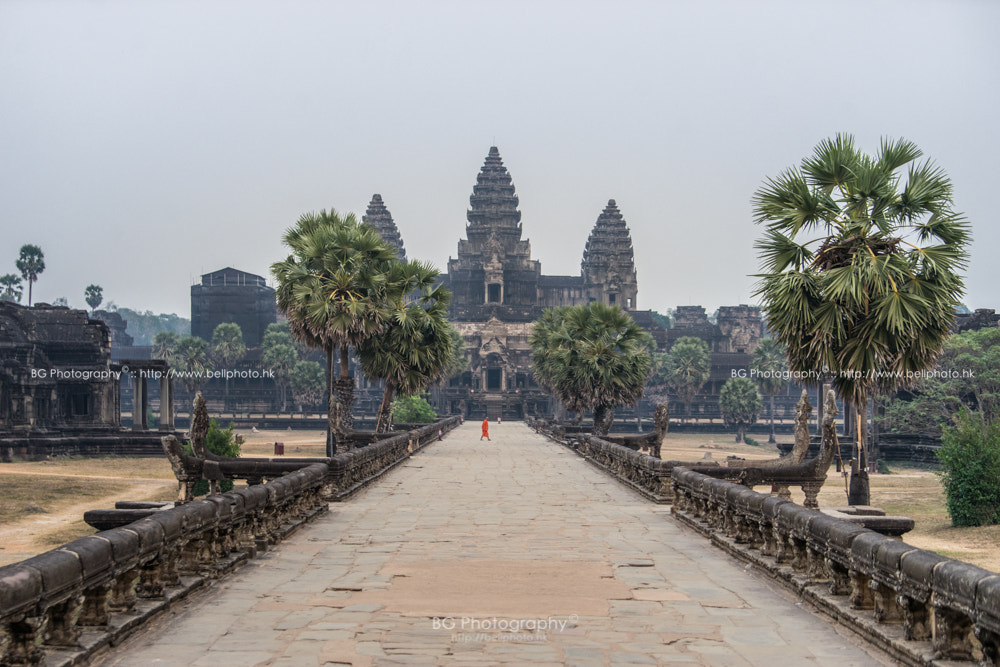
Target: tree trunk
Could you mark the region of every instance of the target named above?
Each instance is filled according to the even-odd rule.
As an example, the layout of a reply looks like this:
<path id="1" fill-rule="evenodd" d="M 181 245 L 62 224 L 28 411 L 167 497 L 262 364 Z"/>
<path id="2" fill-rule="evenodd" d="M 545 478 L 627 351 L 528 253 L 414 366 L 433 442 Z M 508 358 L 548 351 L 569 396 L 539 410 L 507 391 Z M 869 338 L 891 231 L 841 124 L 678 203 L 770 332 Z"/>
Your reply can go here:
<path id="1" fill-rule="evenodd" d="M 614 415 L 614 408 L 604 405 L 599 405 L 594 407 L 594 434 L 599 436 L 608 434 L 613 423 Z"/>
<path id="2" fill-rule="evenodd" d="M 774 424 L 774 395 L 772 392 L 769 396 L 769 407 L 770 427 L 769 444 L 775 444 L 776 442 Z"/>
<path id="3" fill-rule="evenodd" d="M 339 378 L 342 380 L 349 377 L 349 350 L 346 344 L 341 347 L 340 368 L 340 374 Z"/>
<path id="4" fill-rule="evenodd" d="M 858 435 L 857 454 L 857 460 L 856 465 L 852 466 L 852 471 L 849 490 L 849 505 L 870 505 L 870 492 L 867 455 L 865 438 L 867 434 L 867 396 L 853 406 Z"/>
<path id="5" fill-rule="evenodd" d="M 392 382 L 387 379 L 382 402 L 379 409 L 377 418 L 376 433 L 383 433 L 387 432 L 390 425 L 391 409 L 391 404 L 394 392 L 394 386 Z"/>
<path id="6" fill-rule="evenodd" d="M 326 446 L 326 451 L 327 457 L 332 457 L 336 455 L 337 451 L 337 442 L 336 438 L 337 424 L 335 424 L 335 418 L 338 411 L 336 409 L 336 393 L 334 389 L 334 377 L 333 373 L 334 369 L 336 349 L 330 346 L 327 350 L 327 402 L 328 424 Z"/>
<path id="7" fill-rule="evenodd" d="M 737 428 L 737 433 L 735 438 L 735 442 L 740 443 L 744 443 L 744 430 L 741 426 Z"/>

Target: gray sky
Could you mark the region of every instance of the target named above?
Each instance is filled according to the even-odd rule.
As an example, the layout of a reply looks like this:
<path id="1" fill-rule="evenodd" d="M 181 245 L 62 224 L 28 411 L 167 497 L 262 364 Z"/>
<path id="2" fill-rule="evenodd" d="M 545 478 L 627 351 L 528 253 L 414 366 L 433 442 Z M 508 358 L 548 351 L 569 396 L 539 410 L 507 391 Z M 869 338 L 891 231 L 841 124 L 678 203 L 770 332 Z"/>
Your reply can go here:
<path id="1" fill-rule="evenodd" d="M 970 307 L 998 307 L 1000 229 L 988 209 L 999 150 L 1000 3 L 984 2 L 518 2 L 67 2 L 0 0 L 0 274 L 10 272 L 23 242 L 42 246 L 48 266 L 35 287 L 36 301 L 66 297 L 79 308 L 88 283 L 103 285 L 105 298 L 121 306 L 189 316 L 189 288 L 202 274 L 228 265 L 269 277 L 269 264 L 286 256 L 279 237 L 303 212 L 327 208 L 362 214 L 373 193 L 380 192 L 399 227 L 409 256 L 433 261 L 443 271 L 464 234 L 469 196 L 490 145 L 497 145 L 520 197 L 524 233 L 545 274 L 577 275 L 586 238 L 609 198 L 615 198 L 632 232 L 639 283 L 638 306 L 661 310 L 700 303 L 708 308 L 750 301 L 757 266 L 750 198 L 762 181 L 799 162 L 822 138 L 849 131 L 869 151 L 885 136 L 910 138 L 953 177 L 957 207 L 971 220 L 975 237 L 965 299 Z"/>

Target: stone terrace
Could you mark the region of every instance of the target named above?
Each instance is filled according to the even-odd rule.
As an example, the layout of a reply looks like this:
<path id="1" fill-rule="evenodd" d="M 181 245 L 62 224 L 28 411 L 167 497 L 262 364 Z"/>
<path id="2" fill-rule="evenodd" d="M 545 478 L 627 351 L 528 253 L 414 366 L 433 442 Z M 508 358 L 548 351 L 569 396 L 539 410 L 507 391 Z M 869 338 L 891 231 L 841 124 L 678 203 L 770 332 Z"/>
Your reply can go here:
<path id="1" fill-rule="evenodd" d="M 701 536 L 674 523 L 667 506 L 650 503 L 573 454 L 514 422 L 491 425 L 492 442 L 479 441 L 479 423 L 467 423 L 444 440 L 427 448 L 357 498 L 332 506 L 330 513 L 214 587 L 194 596 L 177 611 L 107 655 L 102 665 L 272 665 L 276 666 L 398 664 L 563 664 L 586 665 L 645 664 L 773 665 L 808 664 L 835 666 L 885 664 L 883 659 L 756 573 L 709 546 Z"/>

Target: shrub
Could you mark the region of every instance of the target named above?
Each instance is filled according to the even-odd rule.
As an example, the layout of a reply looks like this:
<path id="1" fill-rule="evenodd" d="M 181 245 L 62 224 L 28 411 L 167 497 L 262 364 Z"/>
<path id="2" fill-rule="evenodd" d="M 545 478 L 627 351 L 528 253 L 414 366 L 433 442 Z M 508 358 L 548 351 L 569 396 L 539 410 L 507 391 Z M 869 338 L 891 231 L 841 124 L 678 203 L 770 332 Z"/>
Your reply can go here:
<path id="1" fill-rule="evenodd" d="M 888 464 L 885 460 L 879 459 L 876 463 L 876 469 L 879 474 L 891 474 L 891 470 Z"/>
<path id="2" fill-rule="evenodd" d="M 219 426 L 217 420 L 211 418 L 206 439 L 206 448 L 214 454 L 225 457 L 236 458 L 240 456 L 243 437 L 235 434 L 233 422 L 225 430 Z M 199 480 L 195 483 L 193 493 L 197 496 L 208 494 L 210 486 L 208 480 Z M 221 491 L 226 492 L 233 489 L 233 480 L 222 480 L 220 483 Z M 184 443 L 184 452 L 191 456 L 192 452 L 190 443 Z"/>
<path id="3" fill-rule="evenodd" d="M 427 401 L 421 396 L 412 396 L 394 399 L 392 411 L 393 417 L 393 421 L 403 423 L 430 423 L 436 420 L 437 414 Z"/>
<path id="4" fill-rule="evenodd" d="M 985 422 L 980 414 L 963 410 L 955 417 L 955 425 L 944 430 L 941 449 L 937 453 L 943 466 L 942 481 L 946 496 L 947 508 L 953 526 L 975 526 L 1000 523 L 1000 422 Z"/>
<path id="5" fill-rule="evenodd" d="M 756 447 L 760 445 L 760 443 L 751 437 L 749 436 L 744 436 L 744 443 L 748 445 L 754 446 Z"/>

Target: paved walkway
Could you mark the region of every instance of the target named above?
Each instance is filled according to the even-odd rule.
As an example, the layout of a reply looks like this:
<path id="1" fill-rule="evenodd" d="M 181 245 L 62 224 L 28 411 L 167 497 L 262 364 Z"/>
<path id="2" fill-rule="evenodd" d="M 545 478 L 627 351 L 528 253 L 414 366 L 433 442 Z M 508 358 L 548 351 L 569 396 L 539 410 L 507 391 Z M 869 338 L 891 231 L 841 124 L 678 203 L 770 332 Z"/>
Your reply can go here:
<path id="1" fill-rule="evenodd" d="M 521 423 L 491 424 L 492 442 L 479 441 L 479 423 L 468 423 L 441 442 L 433 444 L 362 495 L 346 503 L 332 505 L 330 514 L 181 608 L 179 612 L 119 648 L 104 665 L 279 666 L 417 664 L 480 665 L 498 664 L 609 665 L 627 664 L 788 665 L 871 665 L 879 662 L 832 625 L 671 519 L 668 508 L 646 501 L 567 450 L 536 435 Z"/>

